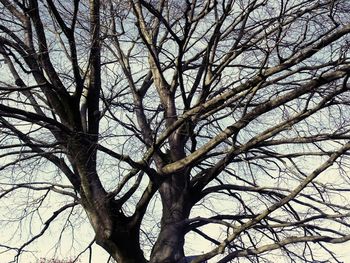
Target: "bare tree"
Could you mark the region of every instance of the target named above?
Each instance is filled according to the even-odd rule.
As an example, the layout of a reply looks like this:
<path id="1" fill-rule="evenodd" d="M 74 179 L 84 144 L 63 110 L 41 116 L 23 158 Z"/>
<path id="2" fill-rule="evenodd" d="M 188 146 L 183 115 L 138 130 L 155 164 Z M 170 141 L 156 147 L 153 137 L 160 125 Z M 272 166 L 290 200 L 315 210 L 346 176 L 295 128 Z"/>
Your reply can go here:
<path id="1" fill-rule="evenodd" d="M 119 263 L 203 262 L 211 259 L 217 262 L 265 262 L 269 260 L 287 258 L 289 262 L 339 261 L 332 244 L 350 240 L 349 166 L 350 132 L 350 96 L 348 79 L 350 74 L 350 3 L 346 0 L 161 0 L 119 1 L 105 0 L 75 1 L 57 0 L 0 0 L 0 55 L 1 59 L 0 96 L 0 195 L 2 208 L 11 211 L 11 216 L 3 217 L 0 222 L 4 227 L 12 224 L 42 226 L 29 232 L 22 244 L 6 239 L 0 246 L 3 253 L 15 253 L 14 260 L 18 261 L 58 221 L 65 222 L 61 234 L 79 218 L 87 217 L 95 233 L 95 242 L 102 247 Z M 192 242 L 184 242 L 189 235 L 210 245 L 212 249 L 186 259 L 184 251 L 190 249 Z M 50 204 L 55 210 L 49 214 L 42 211 Z"/>

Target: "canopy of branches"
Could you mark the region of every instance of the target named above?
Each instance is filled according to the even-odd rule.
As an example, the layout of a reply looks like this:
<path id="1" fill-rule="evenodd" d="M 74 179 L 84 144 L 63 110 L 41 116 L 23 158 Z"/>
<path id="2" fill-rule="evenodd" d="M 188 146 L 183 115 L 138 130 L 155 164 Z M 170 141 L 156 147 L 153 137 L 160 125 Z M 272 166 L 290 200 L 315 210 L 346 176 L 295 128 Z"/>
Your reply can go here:
<path id="1" fill-rule="evenodd" d="M 0 226 L 9 230 L 0 237 L 0 253 L 20 263 L 33 256 L 38 258 L 36 242 L 54 239 L 58 248 L 68 236 L 75 256 L 87 255 L 96 242 L 118 263 L 241 262 L 315 262 L 319 260 L 340 262 L 341 256 L 333 252 L 334 244 L 350 240 L 349 166 L 350 132 L 350 15 L 350 2 L 346 0 L 124 0 L 0 0 Z M 95 237 L 91 240 L 74 232 L 80 226 Z M 53 239 L 49 234 L 51 228 L 56 234 Z"/>

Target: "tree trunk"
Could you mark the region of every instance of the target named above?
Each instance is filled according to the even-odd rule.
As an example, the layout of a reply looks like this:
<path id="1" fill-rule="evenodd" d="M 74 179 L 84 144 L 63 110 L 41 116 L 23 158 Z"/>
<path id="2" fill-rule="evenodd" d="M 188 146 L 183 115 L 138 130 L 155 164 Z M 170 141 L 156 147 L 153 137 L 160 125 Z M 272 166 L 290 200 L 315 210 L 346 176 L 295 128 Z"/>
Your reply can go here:
<path id="1" fill-rule="evenodd" d="M 79 190 L 81 198 L 81 202 L 92 226 L 94 230 L 95 234 L 96 243 L 102 247 L 119 263 L 147 263 L 139 242 L 139 236 L 140 222 L 127 217 L 121 212 L 119 203 L 108 196 L 108 194 L 104 189 L 96 170 L 96 147 L 94 147 L 95 142 L 81 135 L 80 136 L 72 137 L 68 144 L 67 150 L 70 154 L 70 159 L 80 180 L 81 184 Z"/>
<path id="2" fill-rule="evenodd" d="M 162 198 L 163 212 L 161 223 L 161 230 L 153 249 L 151 255 L 150 263 L 175 263 L 184 262 L 184 226 L 183 221 L 188 218 L 190 208 L 186 202 L 188 194 L 186 180 L 183 175 L 179 174 L 172 176 L 162 184 L 159 190 Z"/>
<path id="3" fill-rule="evenodd" d="M 114 230 L 112 235 L 109 239 L 96 237 L 96 243 L 103 247 L 118 263 L 145 263 L 147 262 L 140 247 L 139 240 L 139 235 L 138 228 L 132 228 L 128 227 L 128 224 L 121 224 L 119 220 L 114 220 Z"/>
<path id="4" fill-rule="evenodd" d="M 96 243 L 105 249 L 111 256 L 114 259 L 119 263 L 146 263 L 147 261 L 144 256 L 139 241 L 139 231 L 140 227 L 138 223 L 136 224 L 129 218 L 124 215 L 118 210 L 118 205 L 105 197 L 103 199 L 95 202 L 99 206 L 92 209 L 85 207 L 87 213 L 96 235 L 95 234 Z"/>

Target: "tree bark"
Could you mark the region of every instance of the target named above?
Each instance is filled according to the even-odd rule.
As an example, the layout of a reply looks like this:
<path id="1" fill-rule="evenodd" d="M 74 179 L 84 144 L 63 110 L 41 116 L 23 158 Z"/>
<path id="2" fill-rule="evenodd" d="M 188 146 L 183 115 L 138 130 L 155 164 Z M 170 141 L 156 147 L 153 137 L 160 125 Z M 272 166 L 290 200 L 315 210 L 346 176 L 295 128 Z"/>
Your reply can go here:
<path id="1" fill-rule="evenodd" d="M 161 185 L 159 191 L 162 198 L 163 214 L 161 221 L 161 229 L 157 240 L 152 251 L 150 263 L 175 263 L 184 262 L 184 251 L 183 249 L 185 240 L 184 239 L 184 220 L 188 218 L 190 210 L 188 199 L 188 186 L 186 178 L 183 174 L 176 174 L 172 176 Z"/>
<path id="2" fill-rule="evenodd" d="M 120 215 L 116 216 L 112 214 L 110 216 L 114 217 L 113 226 L 113 233 L 109 238 L 96 236 L 96 243 L 102 247 L 119 263 L 146 263 L 147 261 L 144 256 L 142 249 L 140 248 L 139 237 L 139 227 L 132 226 L 126 217 Z"/>

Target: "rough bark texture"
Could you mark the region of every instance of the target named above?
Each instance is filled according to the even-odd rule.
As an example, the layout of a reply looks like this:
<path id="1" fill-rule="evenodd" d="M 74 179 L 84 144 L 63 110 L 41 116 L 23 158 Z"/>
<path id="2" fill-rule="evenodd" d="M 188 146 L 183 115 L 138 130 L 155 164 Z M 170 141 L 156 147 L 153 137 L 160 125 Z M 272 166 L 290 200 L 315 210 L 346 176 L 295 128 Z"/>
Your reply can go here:
<path id="1" fill-rule="evenodd" d="M 162 215 L 160 232 L 152 251 L 150 263 L 159 263 L 163 262 L 166 263 L 181 262 L 184 257 L 184 239 L 185 229 L 184 220 L 187 219 L 190 211 L 188 196 L 188 188 L 185 177 L 179 174 L 177 174 L 172 176 L 161 185 L 159 190 L 162 200 Z"/>

